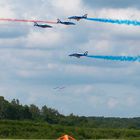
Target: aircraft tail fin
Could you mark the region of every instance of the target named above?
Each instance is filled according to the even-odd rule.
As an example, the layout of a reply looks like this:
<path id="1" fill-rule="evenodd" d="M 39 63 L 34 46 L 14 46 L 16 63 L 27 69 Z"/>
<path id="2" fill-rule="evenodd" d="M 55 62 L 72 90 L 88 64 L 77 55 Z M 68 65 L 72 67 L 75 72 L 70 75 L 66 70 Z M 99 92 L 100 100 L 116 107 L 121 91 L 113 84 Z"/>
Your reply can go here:
<path id="1" fill-rule="evenodd" d="M 87 18 L 88 14 L 86 14 L 82 16 L 85 18 Z"/>
<path id="2" fill-rule="evenodd" d="M 88 55 L 88 51 L 87 50 L 84 54 L 86 57 Z"/>
<path id="3" fill-rule="evenodd" d="M 57 19 L 57 23 L 61 23 L 61 20 L 59 19 Z"/>
<path id="4" fill-rule="evenodd" d="M 38 25 L 37 22 L 34 22 L 34 26 L 37 26 Z"/>

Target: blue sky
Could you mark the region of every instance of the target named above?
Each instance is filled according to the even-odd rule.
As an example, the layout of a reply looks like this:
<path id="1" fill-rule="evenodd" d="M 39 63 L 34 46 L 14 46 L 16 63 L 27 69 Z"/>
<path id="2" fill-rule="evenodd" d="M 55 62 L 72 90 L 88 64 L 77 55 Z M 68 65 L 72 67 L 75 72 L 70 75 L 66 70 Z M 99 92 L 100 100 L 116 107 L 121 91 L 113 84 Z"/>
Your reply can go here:
<path id="1" fill-rule="evenodd" d="M 20 99 L 21 103 L 26 104 L 35 104 L 41 107 L 46 104 L 48 106 L 54 108 L 67 115 L 71 113 L 78 115 L 90 116 L 123 117 L 135 117 L 140 116 L 140 78 L 139 74 L 140 64 L 139 62 L 125 62 L 113 61 L 99 60 L 88 58 L 83 58 L 79 59 L 75 58 L 71 58 L 67 55 L 77 52 L 82 53 L 88 50 L 90 55 L 126 55 L 135 56 L 140 55 L 140 27 L 138 26 L 116 25 L 83 20 L 83 21 L 78 22 L 76 26 L 67 27 L 62 25 L 53 25 L 54 29 L 42 29 L 33 27 L 33 23 L 20 23 L 0 22 L 0 95 L 9 100 L 16 98 Z M 120 0 L 70 0 L 20 0 L 0 0 L 0 17 L 5 18 L 30 19 L 50 20 L 54 21 L 58 18 L 63 20 L 72 15 L 81 15 L 88 13 L 88 17 L 98 17 L 118 19 L 123 19 L 140 20 L 139 1 L 124 0 L 123 2 Z M 67 87 L 63 90 L 53 90 L 56 86 Z"/>

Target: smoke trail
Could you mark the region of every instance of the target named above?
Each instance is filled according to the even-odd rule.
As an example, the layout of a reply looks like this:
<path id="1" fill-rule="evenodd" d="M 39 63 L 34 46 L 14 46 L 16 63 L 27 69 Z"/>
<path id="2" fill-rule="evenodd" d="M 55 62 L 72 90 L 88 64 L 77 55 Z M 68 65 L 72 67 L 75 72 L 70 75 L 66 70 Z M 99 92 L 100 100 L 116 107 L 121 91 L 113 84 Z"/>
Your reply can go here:
<path id="1" fill-rule="evenodd" d="M 44 23 L 57 24 L 57 22 L 50 21 L 40 20 L 32 20 L 18 19 L 14 19 L 4 18 L 0 18 L 0 21 L 4 21 L 15 22 L 35 22 Z"/>
<path id="2" fill-rule="evenodd" d="M 140 21 L 132 20 L 124 20 L 112 19 L 98 18 L 86 18 L 86 20 L 90 20 L 100 22 L 110 23 L 117 24 L 124 24 L 129 25 L 140 26 Z"/>
<path id="3" fill-rule="evenodd" d="M 134 56 L 136 57 L 130 56 L 106 56 L 92 55 L 87 55 L 87 57 L 98 59 L 110 60 L 115 61 L 126 61 L 133 62 L 137 61 L 140 62 L 140 56 Z"/>

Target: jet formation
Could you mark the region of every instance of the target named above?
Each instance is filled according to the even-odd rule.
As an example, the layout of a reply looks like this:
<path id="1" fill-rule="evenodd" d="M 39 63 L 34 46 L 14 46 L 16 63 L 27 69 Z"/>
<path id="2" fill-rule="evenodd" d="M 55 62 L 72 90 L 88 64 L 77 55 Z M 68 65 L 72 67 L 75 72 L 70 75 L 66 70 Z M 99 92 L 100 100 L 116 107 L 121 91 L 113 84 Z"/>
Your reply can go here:
<path id="1" fill-rule="evenodd" d="M 84 54 L 76 53 L 68 55 L 71 57 L 81 58 L 79 57 L 87 56 L 88 55 L 88 51 L 87 50 Z"/>
<path id="2" fill-rule="evenodd" d="M 70 19 L 71 21 L 71 19 L 79 21 L 82 19 L 86 19 L 88 14 L 86 14 L 82 16 L 72 16 L 67 18 Z"/>
<path id="3" fill-rule="evenodd" d="M 72 16 L 67 18 L 70 19 L 71 21 L 71 19 L 79 21 L 82 19 L 86 19 L 87 18 L 87 14 L 86 14 L 82 16 Z M 68 56 L 73 57 L 80 58 L 84 56 L 87 56 L 88 55 L 88 51 L 87 50 L 84 54 L 76 53 L 71 54 Z M 75 23 L 67 21 L 62 21 L 59 19 L 57 19 L 57 24 L 70 25 L 75 25 Z M 45 24 L 39 24 L 36 22 L 34 22 L 34 26 L 35 26 L 43 28 L 52 28 L 52 26 Z M 57 89 L 61 90 L 65 88 L 66 87 L 56 87 L 53 89 Z"/>
<path id="4" fill-rule="evenodd" d="M 71 21 L 71 19 L 79 21 L 82 19 L 86 19 L 87 18 L 87 14 L 86 14 L 82 16 L 72 16 L 67 18 L 70 19 Z M 57 19 L 57 24 L 70 25 L 76 25 L 74 22 L 64 21 L 59 20 L 61 19 Z M 34 22 L 34 26 L 42 28 L 52 28 L 52 26 L 45 24 L 39 24 L 36 22 Z"/>

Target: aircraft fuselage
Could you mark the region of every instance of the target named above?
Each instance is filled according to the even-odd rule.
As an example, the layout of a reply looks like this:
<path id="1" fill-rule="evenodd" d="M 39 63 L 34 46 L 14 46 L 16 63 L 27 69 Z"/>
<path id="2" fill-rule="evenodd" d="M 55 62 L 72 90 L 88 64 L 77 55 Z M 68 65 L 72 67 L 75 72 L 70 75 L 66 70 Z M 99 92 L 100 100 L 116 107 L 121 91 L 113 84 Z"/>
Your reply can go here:
<path id="1" fill-rule="evenodd" d="M 76 53 L 68 55 L 71 57 L 75 57 L 79 58 L 83 56 L 87 56 L 88 55 L 88 51 L 87 51 L 83 54 Z"/>
<path id="2" fill-rule="evenodd" d="M 42 24 L 33 23 L 35 24 L 33 25 L 38 27 L 45 28 L 52 28 L 52 26 L 45 24 L 40 25 Z"/>

